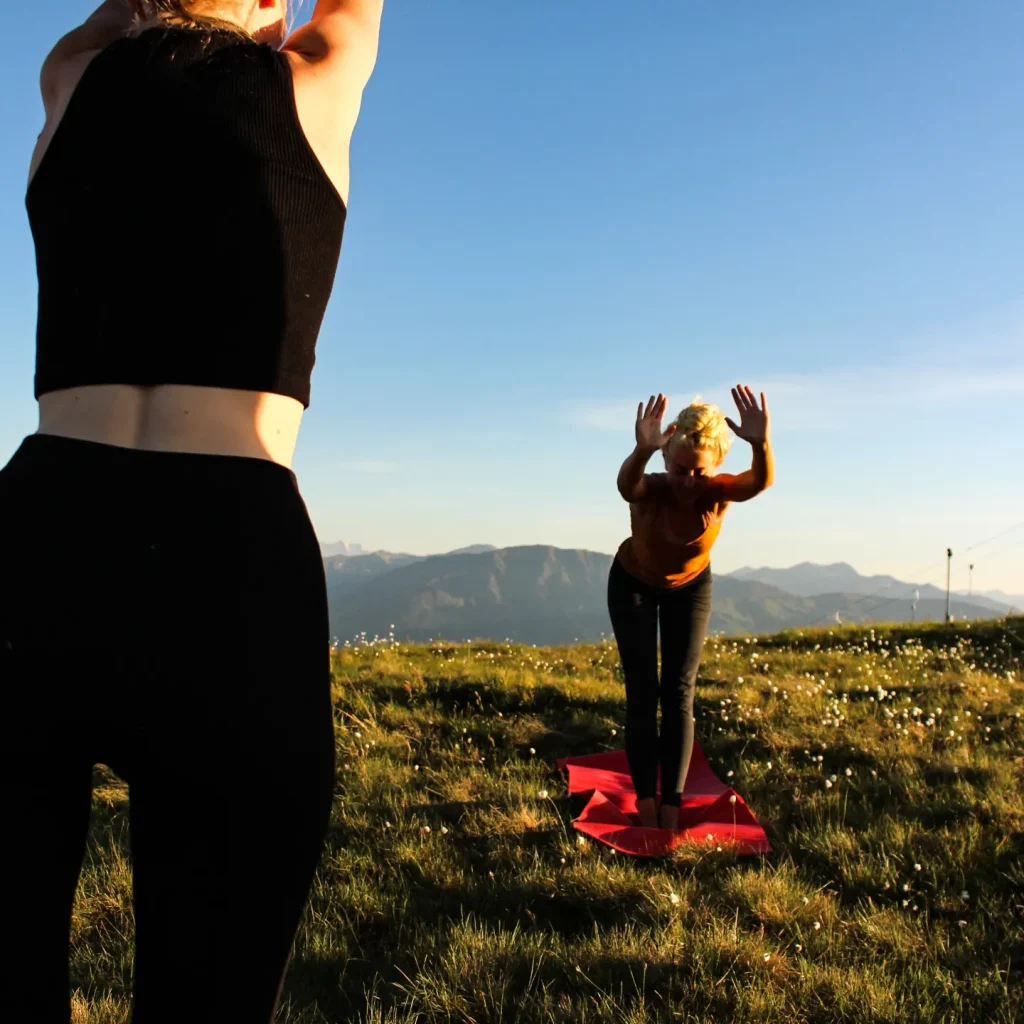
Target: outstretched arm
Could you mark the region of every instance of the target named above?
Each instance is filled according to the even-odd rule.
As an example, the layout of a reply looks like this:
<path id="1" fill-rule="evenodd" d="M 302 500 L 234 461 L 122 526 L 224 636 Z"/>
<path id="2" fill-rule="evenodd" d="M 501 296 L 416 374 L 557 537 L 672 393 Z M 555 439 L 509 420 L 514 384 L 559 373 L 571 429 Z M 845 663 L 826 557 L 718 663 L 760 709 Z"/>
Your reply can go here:
<path id="1" fill-rule="evenodd" d="M 732 394 L 741 415 L 740 426 L 727 417 L 727 424 L 737 435 L 750 443 L 752 448 L 752 465 L 750 470 L 738 475 L 722 474 L 714 478 L 713 486 L 723 502 L 741 502 L 750 500 L 771 486 L 774 481 L 774 459 L 770 441 L 770 418 L 764 393 L 760 393 L 761 405 L 759 409 L 750 387 L 738 386 L 732 389 Z"/>
<path id="2" fill-rule="evenodd" d="M 40 84 L 45 109 L 48 118 L 59 100 L 63 77 L 62 72 L 68 61 L 79 56 L 101 50 L 126 34 L 135 22 L 139 7 L 134 0 L 105 0 L 81 25 L 62 36 L 42 65 Z"/>

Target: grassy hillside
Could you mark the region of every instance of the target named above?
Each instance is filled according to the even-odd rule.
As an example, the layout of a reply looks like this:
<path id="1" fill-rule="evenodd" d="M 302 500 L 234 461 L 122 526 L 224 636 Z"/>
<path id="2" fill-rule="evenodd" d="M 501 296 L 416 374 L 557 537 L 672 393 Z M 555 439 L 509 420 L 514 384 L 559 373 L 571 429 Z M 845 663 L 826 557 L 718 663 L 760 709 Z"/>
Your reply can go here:
<path id="1" fill-rule="evenodd" d="M 698 735 L 713 767 L 744 795 L 767 829 L 775 854 L 738 859 L 726 848 L 684 849 L 669 862 L 637 861 L 579 839 L 555 756 L 620 747 L 624 712 L 617 654 L 609 645 L 540 649 L 488 644 L 418 647 L 372 646 L 333 654 L 339 776 L 332 826 L 288 981 L 282 1023 L 617 1022 L 959 1021 L 970 1018 L 1005 1024 L 1021 1017 L 1024 962 L 1024 684 L 1024 620 L 999 625 L 803 632 L 760 639 L 710 640 L 698 695 Z M 125 787 L 98 767 L 90 846 L 73 922 L 72 982 L 81 988 L 76 1022 L 126 1022 L 132 934 Z"/>

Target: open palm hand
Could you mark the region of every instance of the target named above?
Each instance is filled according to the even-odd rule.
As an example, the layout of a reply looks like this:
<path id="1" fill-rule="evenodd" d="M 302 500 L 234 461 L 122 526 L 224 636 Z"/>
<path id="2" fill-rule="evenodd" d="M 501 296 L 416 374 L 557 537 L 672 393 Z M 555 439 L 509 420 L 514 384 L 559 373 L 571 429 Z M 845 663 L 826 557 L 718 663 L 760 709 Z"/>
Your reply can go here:
<path id="1" fill-rule="evenodd" d="M 761 443 L 769 440 L 770 424 L 770 417 L 764 392 L 760 394 L 761 404 L 759 408 L 751 388 L 745 385 L 738 385 L 730 391 L 740 414 L 740 424 L 738 425 L 730 418 L 726 417 L 726 422 L 737 436 L 751 443 Z"/>
<path id="2" fill-rule="evenodd" d="M 668 398 L 660 393 L 657 397 L 651 396 L 645 410 L 642 402 L 638 404 L 635 435 L 637 447 L 651 451 L 655 451 L 662 448 L 676 431 L 676 424 L 672 424 L 663 432 L 661 428 L 662 418 L 667 407 Z"/>

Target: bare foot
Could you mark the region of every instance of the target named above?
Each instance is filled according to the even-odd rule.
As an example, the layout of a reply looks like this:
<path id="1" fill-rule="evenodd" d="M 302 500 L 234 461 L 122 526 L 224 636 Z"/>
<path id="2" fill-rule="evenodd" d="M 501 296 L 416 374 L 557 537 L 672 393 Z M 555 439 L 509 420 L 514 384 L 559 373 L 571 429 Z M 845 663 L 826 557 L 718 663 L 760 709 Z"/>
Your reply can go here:
<path id="1" fill-rule="evenodd" d="M 659 813 L 660 827 L 664 829 L 674 830 L 678 829 L 679 807 L 668 805 L 662 805 Z"/>
<path id="2" fill-rule="evenodd" d="M 654 798 L 647 798 L 645 799 L 638 799 L 636 805 L 642 827 L 654 828 L 658 828 L 658 815 L 656 802 Z"/>

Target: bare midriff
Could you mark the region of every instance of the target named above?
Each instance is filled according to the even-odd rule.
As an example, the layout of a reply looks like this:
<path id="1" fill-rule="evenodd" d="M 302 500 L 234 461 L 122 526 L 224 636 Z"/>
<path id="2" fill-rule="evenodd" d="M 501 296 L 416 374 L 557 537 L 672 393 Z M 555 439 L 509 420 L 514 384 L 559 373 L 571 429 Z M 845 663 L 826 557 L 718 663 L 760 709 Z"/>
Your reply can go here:
<path id="1" fill-rule="evenodd" d="M 297 399 L 273 393 L 189 385 L 141 386 L 113 384 L 85 386 L 50 392 L 39 397 L 39 433 L 143 450 L 238 456 L 267 459 L 290 469 L 304 408 Z"/>

